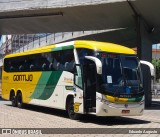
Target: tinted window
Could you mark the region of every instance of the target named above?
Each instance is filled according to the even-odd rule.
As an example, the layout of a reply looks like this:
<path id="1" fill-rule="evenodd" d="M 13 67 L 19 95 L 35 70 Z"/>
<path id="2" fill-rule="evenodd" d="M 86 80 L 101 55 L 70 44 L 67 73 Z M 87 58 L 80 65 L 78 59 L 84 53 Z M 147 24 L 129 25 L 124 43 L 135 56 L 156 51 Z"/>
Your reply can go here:
<path id="1" fill-rule="evenodd" d="M 126 80 L 139 80 L 140 78 L 140 73 L 138 65 L 138 62 L 136 57 L 126 56 L 121 56 L 122 60 L 123 67 L 124 73 Z"/>
<path id="2" fill-rule="evenodd" d="M 103 52 L 99 52 L 101 53 L 97 53 L 97 58 L 99 58 L 101 60 L 102 64 L 102 78 L 104 83 L 107 84 L 107 83 L 110 84 L 117 85 L 120 81 L 121 79 L 122 81 L 122 72 L 121 67 L 120 60 L 116 54 L 111 54 Z"/>
<path id="3" fill-rule="evenodd" d="M 65 50 L 67 51 L 63 51 L 63 60 L 64 66 L 64 70 L 67 71 L 73 72 L 74 71 L 74 67 L 75 63 L 73 50 Z"/>
<path id="4" fill-rule="evenodd" d="M 12 58 L 6 58 L 4 61 L 4 70 L 8 72 L 16 72 L 33 71 L 59 71 L 57 70 L 64 71 L 62 70 L 69 71 L 73 72 L 74 64 L 75 64 L 73 50 L 66 50 L 64 51 L 59 51 L 44 53 L 35 54 L 23 56 Z"/>
<path id="5" fill-rule="evenodd" d="M 82 50 L 82 48 L 78 48 L 77 51 L 80 63 L 81 64 L 83 64 L 84 60 L 84 57 L 87 56 L 93 56 L 94 55 L 94 51 L 92 50 L 83 48 Z"/>
<path id="6" fill-rule="evenodd" d="M 20 71 L 25 71 L 27 69 L 26 64 L 26 62 L 27 58 L 23 57 L 18 57 L 16 58 L 8 58 L 4 60 L 4 65 L 5 63 L 4 68 L 4 70 L 9 72 Z"/>

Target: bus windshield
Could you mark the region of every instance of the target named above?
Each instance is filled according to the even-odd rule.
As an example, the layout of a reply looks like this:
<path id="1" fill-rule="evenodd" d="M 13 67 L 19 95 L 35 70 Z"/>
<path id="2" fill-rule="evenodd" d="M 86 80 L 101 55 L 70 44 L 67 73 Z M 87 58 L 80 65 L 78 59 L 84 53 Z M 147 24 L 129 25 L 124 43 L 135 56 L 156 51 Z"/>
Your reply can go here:
<path id="1" fill-rule="evenodd" d="M 139 90 L 142 85 L 141 71 L 139 65 L 137 58 L 134 56 L 110 53 L 102 52 L 97 52 L 96 55 L 96 57 L 100 59 L 102 63 L 102 74 L 100 82 L 100 90 L 104 90 L 103 91 L 115 93 L 115 92 L 121 94 L 119 93 L 126 94 L 131 94 L 134 92 L 136 92 L 137 93 L 141 91 Z M 129 91 L 128 89 L 129 87 Z"/>
<path id="2" fill-rule="evenodd" d="M 100 61 L 101 59 L 102 65 L 102 75 L 103 83 L 115 85 L 118 85 L 120 81 L 120 80 L 124 79 L 122 77 L 122 70 L 120 62 L 120 58 L 117 57 L 119 56 L 111 54 L 101 53 L 99 57 Z"/>
<path id="3" fill-rule="evenodd" d="M 121 56 L 122 65 L 123 67 L 124 77 L 126 81 L 127 84 L 131 86 L 135 85 L 142 82 L 142 80 L 139 65 L 138 67 L 138 62 L 136 57 L 130 56 Z"/>

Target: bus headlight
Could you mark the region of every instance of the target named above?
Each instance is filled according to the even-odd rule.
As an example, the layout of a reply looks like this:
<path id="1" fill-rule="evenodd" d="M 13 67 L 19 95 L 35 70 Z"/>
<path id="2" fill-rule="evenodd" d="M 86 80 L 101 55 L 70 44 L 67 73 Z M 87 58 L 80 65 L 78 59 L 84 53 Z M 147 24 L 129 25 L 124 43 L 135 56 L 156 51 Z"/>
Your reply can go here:
<path id="1" fill-rule="evenodd" d="M 96 97 L 96 100 L 102 102 L 102 98 L 98 97 Z"/>
<path id="2" fill-rule="evenodd" d="M 102 97 L 96 97 L 96 100 L 103 103 L 109 105 L 107 104 L 111 104 L 110 103 L 106 98 L 103 94 Z"/>
<path id="3" fill-rule="evenodd" d="M 103 94 L 102 96 L 102 102 L 108 105 L 109 103 L 110 105 L 110 103 Z"/>

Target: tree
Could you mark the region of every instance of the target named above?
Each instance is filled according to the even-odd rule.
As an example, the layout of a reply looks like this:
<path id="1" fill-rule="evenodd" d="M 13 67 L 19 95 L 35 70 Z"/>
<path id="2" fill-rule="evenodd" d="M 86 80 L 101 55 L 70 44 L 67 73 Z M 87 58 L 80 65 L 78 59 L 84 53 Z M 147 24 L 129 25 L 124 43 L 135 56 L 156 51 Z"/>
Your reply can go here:
<path id="1" fill-rule="evenodd" d="M 156 72 L 156 80 L 160 79 L 160 60 L 158 59 L 152 59 L 152 64 L 154 65 Z"/>

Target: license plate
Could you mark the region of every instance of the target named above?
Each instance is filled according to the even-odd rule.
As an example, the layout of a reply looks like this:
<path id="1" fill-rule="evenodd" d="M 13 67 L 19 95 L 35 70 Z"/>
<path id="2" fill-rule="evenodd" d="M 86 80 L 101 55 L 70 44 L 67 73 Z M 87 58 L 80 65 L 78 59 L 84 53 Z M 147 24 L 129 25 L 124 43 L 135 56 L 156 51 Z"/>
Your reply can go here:
<path id="1" fill-rule="evenodd" d="M 130 113 L 130 110 L 122 110 L 122 114 L 126 114 Z"/>

